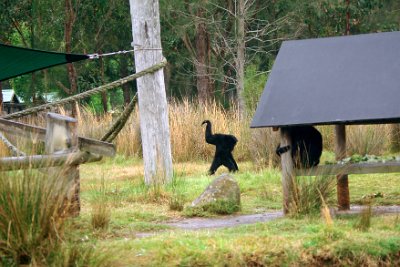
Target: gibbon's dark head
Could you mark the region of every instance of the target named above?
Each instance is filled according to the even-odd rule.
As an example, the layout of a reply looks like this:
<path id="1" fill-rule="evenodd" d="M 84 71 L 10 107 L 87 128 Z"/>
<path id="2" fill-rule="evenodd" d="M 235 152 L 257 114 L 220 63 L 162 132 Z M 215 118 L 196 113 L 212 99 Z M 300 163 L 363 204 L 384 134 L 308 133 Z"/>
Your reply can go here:
<path id="1" fill-rule="evenodd" d="M 203 124 L 201 125 L 208 124 L 211 122 L 209 120 L 205 120 L 201 123 Z"/>

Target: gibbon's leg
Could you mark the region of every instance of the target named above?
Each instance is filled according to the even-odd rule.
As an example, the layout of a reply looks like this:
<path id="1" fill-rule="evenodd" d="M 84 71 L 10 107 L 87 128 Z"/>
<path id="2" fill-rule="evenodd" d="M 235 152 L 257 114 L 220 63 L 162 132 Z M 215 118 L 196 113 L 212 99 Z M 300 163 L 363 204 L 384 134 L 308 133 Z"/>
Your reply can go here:
<path id="1" fill-rule="evenodd" d="M 234 171 L 238 171 L 238 169 L 239 171 L 238 166 L 236 162 L 235 159 L 234 159 L 232 154 L 230 154 L 231 160 L 232 160 L 235 167 Z"/>
<path id="2" fill-rule="evenodd" d="M 210 168 L 208 172 L 210 174 L 208 175 L 213 175 L 216 171 L 222 164 L 220 157 L 218 154 L 215 154 L 213 161 Z"/>
<path id="3" fill-rule="evenodd" d="M 223 165 L 228 168 L 230 172 L 234 172 L 238 170 L 238 167 L 231 153 L 229 153 L 222 155 L 224 156 L 223 161 Z"/>

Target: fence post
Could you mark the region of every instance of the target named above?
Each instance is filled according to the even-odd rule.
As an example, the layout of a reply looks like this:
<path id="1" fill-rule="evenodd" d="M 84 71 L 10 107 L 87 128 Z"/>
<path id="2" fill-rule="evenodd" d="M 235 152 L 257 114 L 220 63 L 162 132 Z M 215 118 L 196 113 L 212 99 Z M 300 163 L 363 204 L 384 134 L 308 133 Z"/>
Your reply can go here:
<path id="1" fill-rule="evenodd" d="M 282 176 L 283 198 L 283 208 L 284 214 L 288 214 L 293 205 L 294 197 L 294 182 L 295 176 L 294 165 L 291 153 L 292 147 L 291 148 L 292 142 L 291 137 L 289 133 L 287 128 L 283 127 L 280 130 L 281 140 L 280 147 L 291 146 L 288 152 L 281 154 Z"/>
<path id="2" fill-rule="evenodd" d="M 341 210 L 350 210 L 350 197 L 348 181 L 348 174 L 338 174 L 337 177 L 337 187 L 338 209 Z M 335 153 L 337 161 L 344 159 L 346 156 L 346 132 L 345 125 L 335 125 Z"/>
<path id="3" fill-rule="evenodd" d="M 53 154 L 75 152 L 79 150 L 79 147 L 77 131 L 77 120 L 69 117 L 53 113 L 47 113 L 47 120 L 45 148 L 45 152 L 48 154 Z M 59 179 L 68 179 L 68 181 L 73 181 L 71 191 L 69 191 L 68 198 L 71 203 L 71 210 L 70 208 L 71 215 L 75 216 L 79 215 L 80 209 L 80 184 L 79 165 L 72 166 L 54 167 L 49 169 L 49 173 L 60 175 Z"/>

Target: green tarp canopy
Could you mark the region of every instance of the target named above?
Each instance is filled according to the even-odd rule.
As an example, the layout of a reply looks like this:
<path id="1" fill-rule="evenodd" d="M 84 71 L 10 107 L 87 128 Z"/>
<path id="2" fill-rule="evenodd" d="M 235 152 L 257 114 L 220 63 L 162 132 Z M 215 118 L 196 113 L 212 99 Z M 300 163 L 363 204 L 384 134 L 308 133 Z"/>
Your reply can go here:
<path id="1" fill-rule="evenodd" d="M 74 62 L 90 58 L 88 55 L 70 54 L 52 52 L 30 49 L 0 44 L 0 81 L 2 81 L 24 74 L 50 67 L 62 64 Z"/>

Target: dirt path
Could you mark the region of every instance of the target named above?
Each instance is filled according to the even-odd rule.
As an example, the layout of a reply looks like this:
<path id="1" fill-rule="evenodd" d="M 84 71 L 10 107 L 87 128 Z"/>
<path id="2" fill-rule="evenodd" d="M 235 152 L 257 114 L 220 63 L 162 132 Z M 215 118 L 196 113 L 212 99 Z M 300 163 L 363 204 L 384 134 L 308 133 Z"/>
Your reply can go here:
<path id="1" fill-rule="evenodd" d="M 190 218 L 171 221 L 162 224 L 178 229 L 189 230 L 214 229 L 233 227 L 248 224 L 271 221 L 280 218 L 284 216 L 282 211 L 276 211 L 274 212 L 270 212 L 258 214 L 225 216 L 216 218 Z M 373 213 L 374 215 L 393 214 L 400 214 L 400 206 L 377 206 L 372 208 Z M 361 213 L 365 208 L 366 206 L 352 205 L 349 211 L 343 211 L 331 210 L 332 216 L 343 215 L 352 215 Z M 135 238 L 142 238 L 156 235 L 158 232 L 148 232 L 144 233 L 137 233 Z"/>
<path id="2" fill-rule="evenodd" d="M 219 228 L 232 227 L 245 224 L 251 224 L 261 222 L 265 222 L 273 220 L 279 218 L 283 217 L 283 211 L 277 211 L 275 212 L 271 212 L 259 214 L 231 216 L 227 216 L 216 218 L 191 218 L 165 223 L 165 225 L 181 229 L 194 230 L 210 228 Z M 400 213 L 400 206 L 378 206 L 372 208 L 374 215 L 396 213 Z M 334 210 L 332 215 L 349 215 L 361 213 L 365 207 L 353 205 L 349 211 L 340 211 Z"/>
<path id="3" fill-rule="evenodd" d="M 217 228 L 232 227 L 244 224 L 250 224 L 269 221 L 279 218 L 283 217 L 283 211 L 278 211 L 276 212 L 265 213 L 259 214 L 246 215 L 230 216 L 226 216 L 215 218 L 192 218 L 184 219 L 177 221 L 166 223 L 166 225 L 182 229 L 194 230 L 208 228 Z"/>

